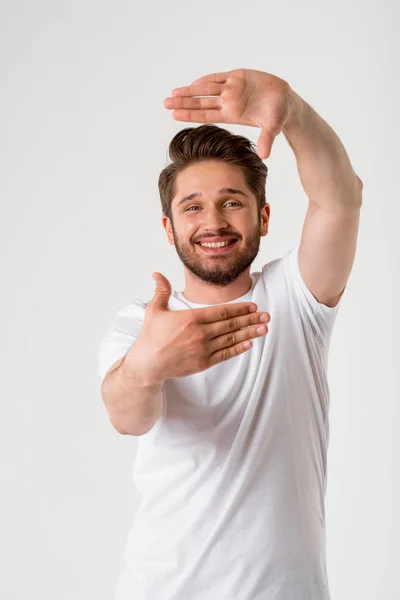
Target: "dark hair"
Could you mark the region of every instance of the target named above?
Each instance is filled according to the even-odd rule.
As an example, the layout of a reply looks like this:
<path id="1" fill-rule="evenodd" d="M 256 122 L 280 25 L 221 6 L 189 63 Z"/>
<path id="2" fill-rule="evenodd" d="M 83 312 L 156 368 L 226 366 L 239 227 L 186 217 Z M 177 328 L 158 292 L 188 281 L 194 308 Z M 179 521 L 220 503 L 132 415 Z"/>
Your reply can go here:
<path id="1" fill-rule="evenodd" d="M 173 162 L 163 169 L 159 176 L 158 184 L 162 207 L 162 211 L 165 216 L 172 218 L 171 211 L 171 202 L 176 193 L 176 177 L 178 173 L 188 166 L 197 162 L 208 160 L 220 160 L 238 166 L 242 168 L 247 186 L 251 189 L 257 199 L 260 214 L 261 210 L 266 203 L 265 188 L 268 168 L 257 154 L 256 145 L 245 137 L 234 134 L 214 124 L 204 124 L 198 127 L 188 127 L 178 132 L 171 141 L 169 147 L 169 157 Z"/>

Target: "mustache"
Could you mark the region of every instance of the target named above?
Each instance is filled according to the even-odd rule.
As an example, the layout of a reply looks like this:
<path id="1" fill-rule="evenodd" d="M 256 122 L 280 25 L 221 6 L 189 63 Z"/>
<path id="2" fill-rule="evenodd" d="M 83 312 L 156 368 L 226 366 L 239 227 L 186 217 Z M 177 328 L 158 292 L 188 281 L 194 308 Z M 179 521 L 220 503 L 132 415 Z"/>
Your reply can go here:
<path id="1" fill-rule="evenodd" d="M 226 232 L 222 233 L 217 233 L 205 235 L 201 236 L 202 241 L 204 239 L 216 237 L 230 237 L 238 239 L 238 240 L 241 239 L 241 236 L 233 232 Z M 194 240 L 194 243 L 197 243 L 197 240 Z"/>

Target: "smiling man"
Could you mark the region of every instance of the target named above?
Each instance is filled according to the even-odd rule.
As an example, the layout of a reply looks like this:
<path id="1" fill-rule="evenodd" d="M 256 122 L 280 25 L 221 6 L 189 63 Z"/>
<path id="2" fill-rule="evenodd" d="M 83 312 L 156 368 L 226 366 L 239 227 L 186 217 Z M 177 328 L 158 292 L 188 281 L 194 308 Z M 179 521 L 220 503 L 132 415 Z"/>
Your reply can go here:
<path id="1" fill-rule="evenodd" d="M 178 131 L 169 148 L 171 162 L 159 176 L 163 226 L 182 263 L 185 276 L 185 290 L 175 291 L 162 273 L 153 273 L 157 288 L 149 303 L 138 299 L 120 310 L 103 339 L 99 354 L 102 396 L 112 423 L 119 433 L 137 436 L 138 445 L 133 477 L 142 497 L 124 553 L 125 564 L 116 591 L 115 600 L 330 600 L 325 551 L 325 497 L 329 422 L 328 351 L 333 327 L 354 260 L 362 197 L 362 182 L 353 170 L 344 147 L 332 129 L 281 78 L 259 71 L 241 69 L 208 75 L 183 88 L 176 88 L 164 104 L 177 120 L 204 123 Z M 270 210 L 265 191 L 268 170 L 262 159 L 269 158 L 274 139 L 282 131 L 295 154 L 301 182 L 310 201 L 300 242 L 282 257 L 265 263 L 260 272 L 250 271 L 262 238 L 268 234 Z M 250 140 L 212 124 L 218 122 L 261 127 L 256 151 Z"/>
<path id="2" fill-rule="evenodd" d="M 170 243 L 175 245 L 178 254 L 185 268 L 185 297 L 204 303 L 214 304 L 227 301 L 234 297 L 238 297 L 248 290 L 250 281 L 249 270 L 259 250 L 260 237 L 267 234 L 270 210 L 269 205 L 265 203 L 265 180 L 267 168 L 260 170 L 260 201 L 246 183 L 244 172 L 240 166 L 220 160 L 213 160 L 209 157 L 205 160 L 197 159 L 195 164 L 185 167 L 176 177 L 176 197 L 168 206 L 168 190 L 164 190 L 164 176 L 160 180 L 161 197 L 165 199 L 165 213 L 162 218 Z M 218 140 L 218 127 L 204 127 L 194 132 L 198 139 L 202 134 L 205 144 Z M 174 138 L 173 145 L 182 144 L 184 138 L 187 134 L 187 130 L 183 130 Z M 229 146 L 229 137 L 224 133 L 225 141 Z M 186 195 L 184 190 L 198 190 Z"/>

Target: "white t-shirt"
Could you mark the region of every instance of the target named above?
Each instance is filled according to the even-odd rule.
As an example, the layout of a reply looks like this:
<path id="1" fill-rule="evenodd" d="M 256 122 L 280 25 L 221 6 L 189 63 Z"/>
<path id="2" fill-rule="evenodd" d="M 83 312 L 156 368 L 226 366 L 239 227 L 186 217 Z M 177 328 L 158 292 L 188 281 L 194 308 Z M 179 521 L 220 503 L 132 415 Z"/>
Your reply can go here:
<path id="1" fill-rule="evenodd" d="M 329 342 L 339 306 L 331 308 L 318 302 L 305 285 L 298 267 L 298 245 L 282 257 L 269 262 L 258 272 L 251 273 L 252 286 L 248 293 L 232 302 L 251 301 L 271 315 L 268 335 L 253 340 L 253 347 L 242 354 L 194 375 L 166 380 L 163 387 L 163 413 L 150 432 L 137 438 L 137 453 L 133 471 L 134 482 L 143 498 L 134 519 L 124 554 L 125 563 L 114 600 L 330 600 L 326 568 L 325 521 L 324 504 L 328 438 L 329 391 L 326 374 Z M 99 373 L 102 379 L 113 363 L 124 355 L 139 335 L 143 323 L 145 303 L 136 300 L 117 313 L 116 319 L 103 339 L 99 355 Z M 186 300 L 181 292 L 173 291 L 169 305 L 171 311 L 203 306 Z"/>

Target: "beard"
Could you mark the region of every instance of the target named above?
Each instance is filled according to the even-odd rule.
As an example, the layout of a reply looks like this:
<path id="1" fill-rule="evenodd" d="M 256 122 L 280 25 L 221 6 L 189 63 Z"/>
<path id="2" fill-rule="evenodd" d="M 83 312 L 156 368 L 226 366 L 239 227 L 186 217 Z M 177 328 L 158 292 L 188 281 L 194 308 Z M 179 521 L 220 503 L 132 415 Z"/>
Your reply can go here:
<path id="1" fill-rule="evenodd" d="M 238 247 L 233 249 L 231 253 L 227 255 L 220 255 L 212 256 L 202 255 L 202 251 L 194 248 L 195 244 L 181 242 L 176 232 L 172 220 L 171 224 L 174 236 L 175 246 L 178 255 L 182 262 L 191 273 L 197 278 L 206 283 L 218 286 L 225 286 L 235 281 L 252 263 L 256 257 L 259 251 L 261 235 L 260 234 L 260 218 L 259 223 L 248 237 L 242 247 L 242 238 L 236 234 L 232 233 L 238 239 L 235 243 Z"/>

